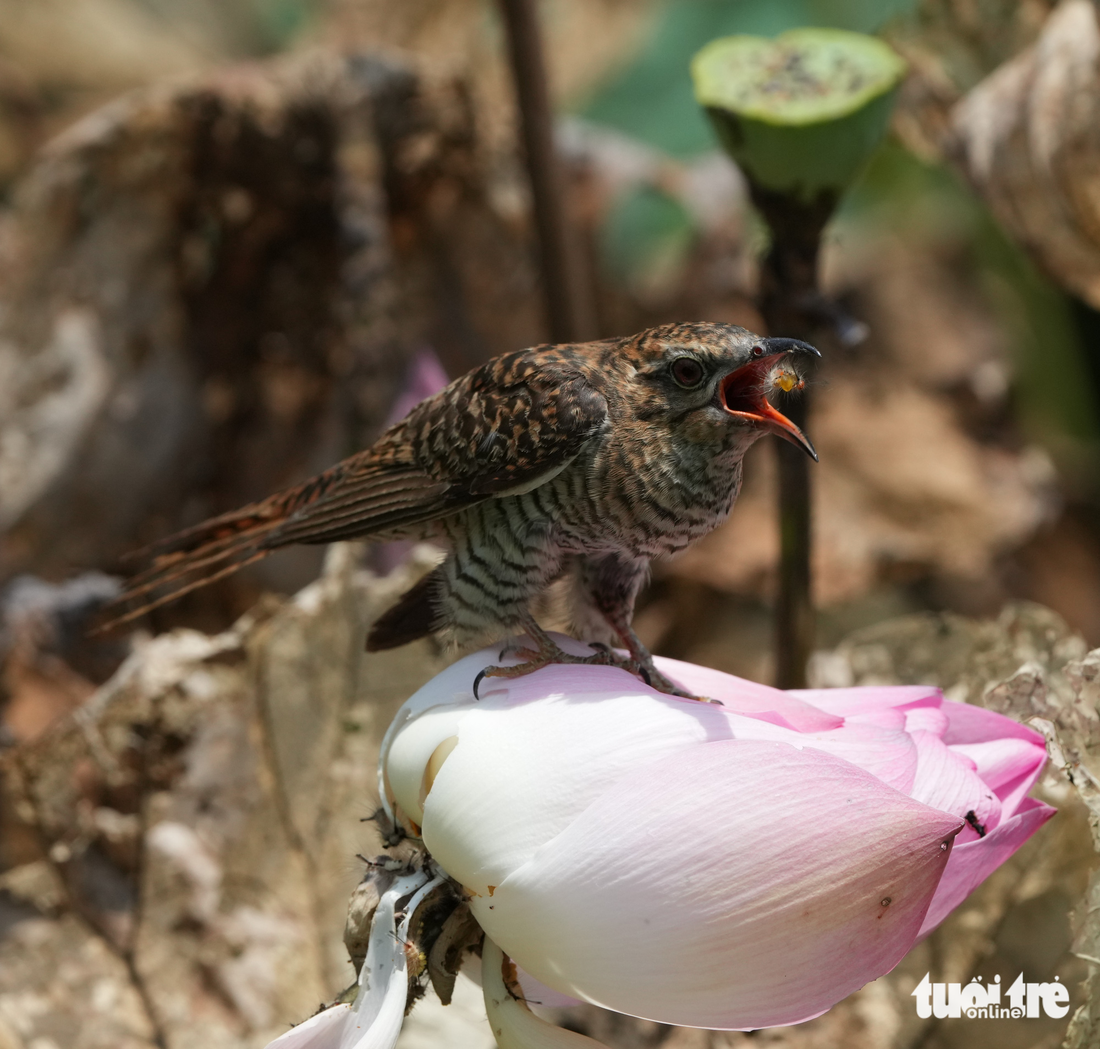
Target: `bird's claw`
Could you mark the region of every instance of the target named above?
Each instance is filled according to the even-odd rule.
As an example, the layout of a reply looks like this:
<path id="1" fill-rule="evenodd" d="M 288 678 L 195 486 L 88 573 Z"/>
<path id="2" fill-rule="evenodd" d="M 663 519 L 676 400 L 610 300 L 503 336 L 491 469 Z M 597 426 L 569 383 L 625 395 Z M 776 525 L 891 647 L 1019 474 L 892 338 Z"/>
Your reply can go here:
<path id="1" fill-rule="evenodd" d="M 535 649 L 508 645 L 502 650 L 498 658 L 503 659 L 506 655 L 521 651 L 527 653 L 531 658 L 513 666 L 492 666 L 482 669 L 475 677 L 472 688 L 475 700 L 480 700 L 479 688 L 486 677 L 516 678 L 551 664 L 573 664 L 614 666 L 635 674 L 639 674 L 639 664 L 632 659 L 621 659 L 608 646 L 594 641 L 589 647 L 597 650 L 590 656 L 574 656 L 556 647 L 541 646 Z"/>
<path id="2" fill-rule="evenodd" d="M 534 649 L 507 646 L 502 650 L 499 659 L 520 650 L 528 653 L 531 658 L 513 666 L 490 666 L 483 669 L 475 676 L 472 689 L 475 700 L 480 700 L 479 688 L 486 677 L 516 678 L 555 663 L 613 667 L 624 670 L 638 677 L 648 686 L 660 692 L 677 697 L 722 705 L 719 701 L 693 695 L 676 686 L 657 669 L 649 660 L 620 656 L 607 645 L 599 642 L 587 642 L 589 648 L 595 650 L 591 656 L 574 656 L 555 647 L 540 646 Z"/>
<path id="3" fill-rule="evenodd" d="M 706 697 L 702 697 L 685 691 L 674 684 L 653 665 L 640 659 L 637 663 L 637 673 L 647 685 L 662 693 L 681 698 L 721 705 L 720 701 Z"/>
<path id="4" fill-rule="evenodd" d="M 479 687 L 485 677 L 499 677 L 510 678 L 519 677 L 532 672 L 559 660 L 533 650 L 531 660 L 510 667 L 496 666 L 490 666 L 483 669 L 476 675 L 473 683 L 472 690 L 475 700 L 480 700 Z"/>

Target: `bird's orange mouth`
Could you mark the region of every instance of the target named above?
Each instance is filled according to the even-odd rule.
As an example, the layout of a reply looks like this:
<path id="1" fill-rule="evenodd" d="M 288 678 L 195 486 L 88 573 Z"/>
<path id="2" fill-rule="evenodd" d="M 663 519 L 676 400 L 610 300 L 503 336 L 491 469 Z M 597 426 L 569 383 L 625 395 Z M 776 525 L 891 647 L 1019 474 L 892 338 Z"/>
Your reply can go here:
<path id="1" fill-rule="evenodd" d="M 764 353 L 733 371 L 722 380 L 719 387 L 722 406 L 728 413 L 750 421 L 758 426 L 787 440 L 804 450 L 817 462 L 818 456 L 812 444 L 799 427 L 769 403 L 767 396 L 775 384 L 773 380 L 779 356 L 791 351 L 785 349 Z"/>

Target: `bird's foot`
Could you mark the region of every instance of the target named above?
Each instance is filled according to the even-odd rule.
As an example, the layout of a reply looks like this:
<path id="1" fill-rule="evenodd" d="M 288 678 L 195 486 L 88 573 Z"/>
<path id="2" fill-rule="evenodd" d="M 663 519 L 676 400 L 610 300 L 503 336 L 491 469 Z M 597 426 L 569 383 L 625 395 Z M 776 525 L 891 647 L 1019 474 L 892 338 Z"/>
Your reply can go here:
<path id="1" fill-rule="evenodd" d="M 637 660 L 629 656 L 621 656 L 609 647 L 599 642 L 588 642 L 589 647 L 595 650 L 591 656 L 578 656 L 565 652 L 547 638 L 533 647 L 520 644 L 510 644 L 503 649 L 499 658 L 503 659 L 506 655 L 522 653 L 530 657 L 524 661 L 513 666 L 490 666 L 479 672 L 474 681 L 473 692 L 475 699 L 479 699 L 479 688 L 484 678 L 518 678 L 549 665 L 558 664 L 609 666 L 625 670 L 639 678 L 657 691 L 682 698 L 716 702 L 686 692 L 675 685 L 659 671 L 650 659 Z"/>
<path id="2" fill-rule="evenodd" d="M 498 660 L 503 660 L 508 657 L 522 653 L 533 654 L 538 655 L 539 650 L 537 645 L 533 646 L 532 642 L 526 637 L 521 636 L 511 638 L 503 644 L 498 655 Z"/>
<path id="3" fill-rule="evenodd" d="M 681 698 L 722 705 L 720 701 L 696 695 L 685 691 L 676 685 L 656 668 L 651 657 L 649 659 L 641 658 L 633 662 L 636 668 L 635 672 L 651 687 L 660 692 Z"/>
<path id="4" fill-rule="evenodd" d="M 518 678 L 548 665 L 561 664 L 613 666 L 641 676 L 639 664 L 631 658 L 621 657 L 605 645 L 592 642 L 589 647 L 597 650 L 590 656 L 578 656 L 565 652 L 549 639 L 540 639 L 533 644 L 525 639 L 519 639 L 506 645 L 501 651 L 499 658 L 522 654 L 527 657 L 524 661 L 512 666 L 491 666 L 484 669 L 476 676 L 473 687 L 475 699 L 479 699 L 479 688 L 484 678 Z"/>

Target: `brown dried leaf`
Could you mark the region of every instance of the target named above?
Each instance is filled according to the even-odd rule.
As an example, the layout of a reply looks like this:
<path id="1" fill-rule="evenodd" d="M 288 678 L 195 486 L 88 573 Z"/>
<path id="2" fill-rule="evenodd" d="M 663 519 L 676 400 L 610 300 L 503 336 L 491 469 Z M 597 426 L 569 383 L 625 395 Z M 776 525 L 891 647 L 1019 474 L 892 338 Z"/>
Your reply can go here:
<path id="1" fill-rule="evenodd" d="M 1056 280 L 1095 307 L 1100 306 L 1100 28 L 1096 6 L 1089 0 L 1064 0 L 1049 17 L 1037 42 L 995 71 L 964 98 L 955 109 L 952 122 L 959 156 L 970 178 L 989 203 L 998 218 Z"/>

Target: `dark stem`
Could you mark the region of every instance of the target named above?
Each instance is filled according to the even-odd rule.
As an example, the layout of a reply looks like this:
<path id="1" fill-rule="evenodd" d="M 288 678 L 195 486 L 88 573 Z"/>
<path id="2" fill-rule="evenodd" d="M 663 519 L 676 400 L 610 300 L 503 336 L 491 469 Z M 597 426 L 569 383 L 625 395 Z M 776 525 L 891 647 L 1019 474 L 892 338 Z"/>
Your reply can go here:
<path id="1" fill-rule="evenodd" d="M 809 204 L 789 195 L 752 186 L 752 199 L 771 230 L 772 244 L 762 264 L 760 280 L 760 306 L 770 335 L 815 341 L 817 306 L 822 300 L 816 280 L 822 232 L 838 201 L 835 194 L 825 192 Z M 776 602 L 776 685 L 782 688 L 806 688 L 806 666 L 814 644 L 815 626 L 811 577 L 812 532 L 809 460 L 802 451 L 783 441 L 777 444 L 778 467 L 780 548 L 779 589 Z M 807 395 L 782 410 L 800 427 L 804 429 L 808 412 Z"/>
<path id="2" fill-rule="evenodd" d="M 499 0 L 507 32 L 509 53 L 516 90 L 525 157 L 530 181 L 550 335 L 553 342 L 581 341 L 594 336 L 593 311 L 583 276 L 579 250 L 566 217 L 561 173 L 553 137 L 553 117 L 535 0 Z"/>

